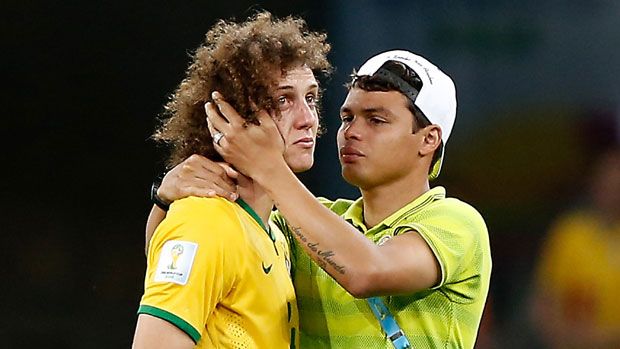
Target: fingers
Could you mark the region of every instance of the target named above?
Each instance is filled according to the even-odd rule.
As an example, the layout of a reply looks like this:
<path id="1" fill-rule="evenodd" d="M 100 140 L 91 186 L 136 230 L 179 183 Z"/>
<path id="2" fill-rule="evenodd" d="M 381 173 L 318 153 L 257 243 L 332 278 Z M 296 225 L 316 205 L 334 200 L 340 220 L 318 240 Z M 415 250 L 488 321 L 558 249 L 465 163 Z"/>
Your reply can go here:
<path id="1" fill-rule="evenodd" d="M 205 105 L 205 109 L 207 116 L 207 122 L 210 133 L 214 135 L 220 132 L 225 136 L 233 135 L 238 130 L 241 128 L 246 128 L 248 125 L 248 121 L 241 116 L 229 103 L 224 100 L 222 95 L 219 92 L 215 91 L 211 94 L 214 102 L 207 102 Z M 265 124 L 270 128 L 277 128 L 275 123 L 267 111 L 261 109 L 257 114 L 258 125 Z"/>
<path id="2" fill-rule="evenodd" d="M 217 132 L 221 132 L 225 135 L 229 133 L 229 125 L 225 118 L 218 112 L 217 106 L 213 103 L 209 102 L 205 104 L 205 111 L 207 115 L 207 122 L 209 130 L 212 136 L 216 134 Z"/>
<path id="3" fill-rule="evenodd" d="M 192 176 L 199 178 L 205 178 L 208 174 L 212 173 L 227 180 L 232 183 L 232 181 L 227 177 L 225 172 L 223 168 L 217 163 L 201 155 L 193 154 L 181 163 L 182 170 L 188 175 L 188 178 Z"/>
<path id="4" fill-rule="evenodd" d="M 217 176 L 209 175 L 205 177 L 197 177 L 186 179 L 181 182 L 185 183 L 179 189 L 181 197 L 195 196 L 200 197 L 214 197 L 219 196 L 234 201 L 238 198 L 237 189 L 236 185 L 222 180 L 222 178 Z"/>
<path id="5" fill-rule="evenodd" d="M 210 188 L 200 187 L 185 187 L 186 192 L 187 196 L 208 197 L 212 198 L 215 197 L 221 197 L 235 202 L 238 198 L 238 194 L 234 191 L 232 192 L 226 189 L 220 187 L 216 185 L 211 184 Z"/>
<path id="6" fill-rule="evenodd" d="M 220 132 L 216 129 L 215 128 L 209 120 L 208 114 L 209 114 L 208 108 L 210 103 L 206 103 L 208 104 L 205 104 L 205 110 L 207 113 L 207 125 L 209 132 L 213 138 L 216 133 Z"/>
<path id="7" fill-rule="evenodd" d="M 166 198 L 172 201 L 189 196 L 209 197 L 218 196 L 224 197 L 233 201 L 237 199 L 237 187 L 235 182 L 224 167 L 200 155 L 194 154 L 166 174 L 160 187 L 162 198 Z"/>
<path id="8" fill-rule="evenodd" d="M 181 183 L 190 187 L 195 186 L 204 187 L 208 189 L 212 184 L 221 188 L 229 192 L 236 192 L 235 174 L 229 175 L 230 172 L 226 170 L 227 164 L 223 163 L 222 164 L 214 162 L 200 155 L 191 155 L 183 164 L 182 172 L 178 176 L 183 177 Z"/>
<path id="9" fill-rule="evenodd" d="M 233 126 L 239 126 L 243 127 L 245 121 L 230 104 L 225 101 L 222 95 L 219 92 L 215 91 L 212 93 L 212 97 L 215 103 L 217 108 L 223 117 Z"/>

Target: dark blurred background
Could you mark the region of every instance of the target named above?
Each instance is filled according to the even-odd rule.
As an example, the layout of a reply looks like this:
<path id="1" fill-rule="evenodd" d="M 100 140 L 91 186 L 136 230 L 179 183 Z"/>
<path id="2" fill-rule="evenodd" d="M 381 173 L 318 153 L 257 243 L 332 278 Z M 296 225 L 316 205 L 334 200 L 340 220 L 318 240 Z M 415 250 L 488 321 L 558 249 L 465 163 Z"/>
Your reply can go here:
<path id="1" fill-rule="evenodd" d="M 357 192 L 340 179 L 335 146 L 338 108 L 346 93 L 342 86 L 351 70 L 373 54 L 397 47 L 421 53 L 446 71 L 456 81 L 459 104 L 455 129 L 447 146 L 444 170 L 437 185 L 446 185 L 449 194 L 471 203 L 481 211 L 489 226 L 494 263 L 491 291 L 478 348 L 521 348 L 542 346 L 528 320 L 528 295 L 541 241 L 556 214 L 582 200 L 592 160 L 607 147 L 618 142 L 620 111 L 620 2 L 609 0 L 573 1 L 341 1 L 210 1 L 164 2 L 76 1 L 54 2 L 9 0 L 0 5 L 2 16 L 2 156 L 0 256 L 5 264 L 2 282 L 0 337 L 5 348 L 117 348 L 130 347 L 145 270 L 143 226 L 149 209 L 148 191 L 153 178 L 161 169 L 165 153 L 149 139 L 166 98 L 180 81 L 192 52 L 218 18 L 242 20 L 262 7 L 280 16 L 292 14 L 305 17 L 311 29 L 328 32 L 336 72 L 325 84 L 324 119 L 328 132 L 320 139 L 315 168 L 301 177 L 317 196 L 356 198 Z"/>

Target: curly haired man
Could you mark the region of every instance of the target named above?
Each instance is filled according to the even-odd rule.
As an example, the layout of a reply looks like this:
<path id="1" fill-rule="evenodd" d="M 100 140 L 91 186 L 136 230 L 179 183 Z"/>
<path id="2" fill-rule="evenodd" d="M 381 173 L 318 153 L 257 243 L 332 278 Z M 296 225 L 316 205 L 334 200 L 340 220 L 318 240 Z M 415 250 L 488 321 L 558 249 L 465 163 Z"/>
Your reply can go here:
<path id="1" fill-rule="evenodd" d="M 220 198 L 188 197 L 174 202 L 153 236 L 148 251 L 144 294 L 141 300 L 133 347 L 138 348 L 199 348 L 214 347 L 237 348 L 278 348 L 299 347 L 297 308 L 294 289 L 290 277 L 290 255 L 289 246 L 282 232 L 267 220 L 274 204 L 259 185 L 249 182 L 234 203 Z M 330 47 L 324 35 L 308 31 L 303 20 L 294 18 L 275 19 L 265 11 L 242 23 L 219 22 L 207 33 L 205 41 L 197 50 L 183 80 L 166 106 L 166 118 L 154 135 L 155 139 L 168 143 L 172 150 L 168 162 L 172 167 L 192 154 L 202 154 L 213 160 L 221 159 L 213 147 L 223 136 L 209 134 L 204 104 L 212 100 L 212 93 L 216 90 L 226 94 L 230 103 L 245 116 L 245 123 L 257 123 L 257 110 L 267 110 L 274 119 L 285 143 L 284 160 L 295 173 L 312 167 L 315 140 L 318 132 L 318 109 L 319 87 L 314 72 L 329 72 L 331 67 L 326 58 Z M 215 166 L 206 172 L 218 173 L 222 168 Z M 163 211 L 154 209 L 151 215 L 163 215 Z M 220 182 L 224 188 L 231 183 Z"/>

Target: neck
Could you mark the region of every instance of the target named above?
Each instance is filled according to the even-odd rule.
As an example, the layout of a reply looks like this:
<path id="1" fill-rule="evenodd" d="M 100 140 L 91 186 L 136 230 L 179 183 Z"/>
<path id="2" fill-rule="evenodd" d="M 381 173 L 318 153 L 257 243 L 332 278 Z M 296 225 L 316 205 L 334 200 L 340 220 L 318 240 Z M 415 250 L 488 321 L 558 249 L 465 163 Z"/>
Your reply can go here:
<path id="1" fill-rule="evenodd" d="M 417 178 L 406 177 L 402 178 L 395 182 L 366 189 L 361 189 L 363 204 L 364 222 L 367 227 L 373 227 L 391 215 L 426 192 L 430 189 L 429 183 L 427 177 L 418 176 Z"/>
<path id="2" fill-rule="evenodd" d="M 266 228 L 271 210 L 273 209 L 274 203 L 272 199 L 267 194 L 264 189 L 250 178 L 240 175 L 237 182 L 239 197 L 247 203 L 256 213 L 260 217 Z"/>

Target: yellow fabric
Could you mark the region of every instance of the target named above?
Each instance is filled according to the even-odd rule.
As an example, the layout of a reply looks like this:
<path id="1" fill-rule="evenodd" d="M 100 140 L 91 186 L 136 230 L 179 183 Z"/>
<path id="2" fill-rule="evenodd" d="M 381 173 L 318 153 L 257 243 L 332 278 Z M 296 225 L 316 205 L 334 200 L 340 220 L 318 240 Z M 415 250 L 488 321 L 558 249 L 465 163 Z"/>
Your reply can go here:
<path id="1" fill-rule="evenodd" d="M 565 319 L 593 319 L 596 328 L 620 331 L 620 222 L 608 223 L 601 221 L 594 213 L 583 211 L 570 213 L 558 220 L 551 230 L 542 255 L 537 277 L 539 285 L 555 299 L 560 301 Z"/>
<path id="2" fill-rule="evenodd" d="M 201 198 L 192 197 L 173 202 L 165 219 L 158 227 L 152 239 L 148 253 L 148 262 L 145 280 L 145 292 L 142 298 L 139 312 L 162 318 L 172 323 L 184 331 L 197 342 L 196 348 L 281 348 L 298 347 L 298 316 L 294 290 L 289 274 L 289 248 L 283 235 L 276 226 L 271 227 L 275 242 L 261 225 L 260 219 L 250 208 L 218 198 Z M 181 246 L 195 243 L 197 248 L 186 284 L 157 281 L 159 259 L 163 257 L 162 249 L 169 255 L 171 250 L 165 246 L 168 241 Z M 185 266 L 179 265 L 176 270 L 182 270 Z"/>

